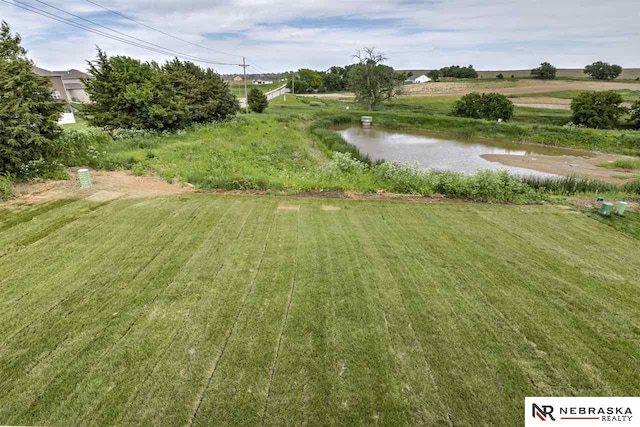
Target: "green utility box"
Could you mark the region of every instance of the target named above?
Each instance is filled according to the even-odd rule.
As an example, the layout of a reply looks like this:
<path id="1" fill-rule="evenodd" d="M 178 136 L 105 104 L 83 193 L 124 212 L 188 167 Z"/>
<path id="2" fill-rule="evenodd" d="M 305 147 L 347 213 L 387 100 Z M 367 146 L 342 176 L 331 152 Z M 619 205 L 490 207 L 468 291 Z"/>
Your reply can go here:
<path id="1" fill-rule="evenodd" d="M 78 171 L 78 175 L 80 182 L 80 186 L 83 187 L 91 187 L 92 185 L 90 174 L 88 169 L 79 169 Z"/>
<path id="2" fill-rule="evenodd" d="M 610 216 L 611 212 L 612 212 L 614 207 L 613 203 L 608 202 L 604 202 L 599 211 L 599 215 L 600 214 L 604 216 Z"/>
<path id="3" fill-rule="evenodd" d="M 622 216 L 624 212 L 627 205 L 627 203 L 622 201 L 620 201 L 619 203 L 618 201 L 616 208 L 615 213 Z"/>

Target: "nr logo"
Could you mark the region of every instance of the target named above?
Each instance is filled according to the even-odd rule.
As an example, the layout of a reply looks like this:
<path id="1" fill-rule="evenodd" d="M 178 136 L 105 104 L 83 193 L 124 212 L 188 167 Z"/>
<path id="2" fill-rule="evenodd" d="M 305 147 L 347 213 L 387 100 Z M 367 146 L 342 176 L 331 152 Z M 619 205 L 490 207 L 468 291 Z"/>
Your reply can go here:
<path id="1" fill-rule="evenodd" d="M 532 406 L 532 415 L 534 418 L 538 418 L 542 421 L 547 421 L 547 417 L 552 421 L 556 421 L 552 414 L 554 410 L 553 406 L 547 405 L 538 406 L 537 404 L 533 403 Z"/>

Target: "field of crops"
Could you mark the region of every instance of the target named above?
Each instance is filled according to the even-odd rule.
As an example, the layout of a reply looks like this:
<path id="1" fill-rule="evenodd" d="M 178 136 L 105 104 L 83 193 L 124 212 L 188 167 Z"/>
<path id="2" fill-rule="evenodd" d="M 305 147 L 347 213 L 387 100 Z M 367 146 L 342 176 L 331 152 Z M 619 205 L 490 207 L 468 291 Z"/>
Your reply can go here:
<path id="1" fill-rule="evenodd" d="M 522 425 L 524 395 L 639 395 L 640 376 L 636 363 L 640 354 L 640 246 L 634 234 L 622 232 L 639 227 L 637 213 L 610 226 L 580 212 L 558 207 L 419 203 L 254 196 L 217 196 L 196 194 L 97 202 L 65 200 L 39 206 L 3 207 L 0 214 L 0 424 L 58 425 L 153 424 L 178 425 L 364 425 Z"/>

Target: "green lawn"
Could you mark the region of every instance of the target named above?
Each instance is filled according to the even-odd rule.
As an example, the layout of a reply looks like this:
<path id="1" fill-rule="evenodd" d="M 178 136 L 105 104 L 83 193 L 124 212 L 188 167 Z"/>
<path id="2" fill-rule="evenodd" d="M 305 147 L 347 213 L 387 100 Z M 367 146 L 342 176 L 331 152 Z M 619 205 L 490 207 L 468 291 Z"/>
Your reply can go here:
<path id="1" fill-rule="evenodd" d="M 0 424 L 59 425 L 363 425 L 522 425 L 524 396 L 551 395 L 638 395 L 640 391 L 640 292 L 640 244 L 627 223 L 612 227 L 581 213 L 556 207 L 465 204 L 430 204 L 384 201 L 236 196 L 183 195 L 158 198 L 121 200 L 101 204 L 72 199 L 36 207 L 0 208 Z M 640 217 L 627 217 L 636 227 Z"/>

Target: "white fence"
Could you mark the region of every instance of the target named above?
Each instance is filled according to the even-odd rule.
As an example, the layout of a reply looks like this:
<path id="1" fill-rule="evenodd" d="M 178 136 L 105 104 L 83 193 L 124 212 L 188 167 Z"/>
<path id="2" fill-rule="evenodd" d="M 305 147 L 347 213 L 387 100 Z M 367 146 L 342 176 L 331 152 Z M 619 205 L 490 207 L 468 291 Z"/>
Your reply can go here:
<path id="1" fill-rule="evenodd" d="M 274 99 L 279 96 L 290 92 L 290 89 L 287 88 L 286 85 L 282 85 L 282 86 L 265 93 L 267 100 L 271 100 Z M 238 98 L 241 108 L 245 108 L 247 104 L 246 103 L 246 98 Z"/>

